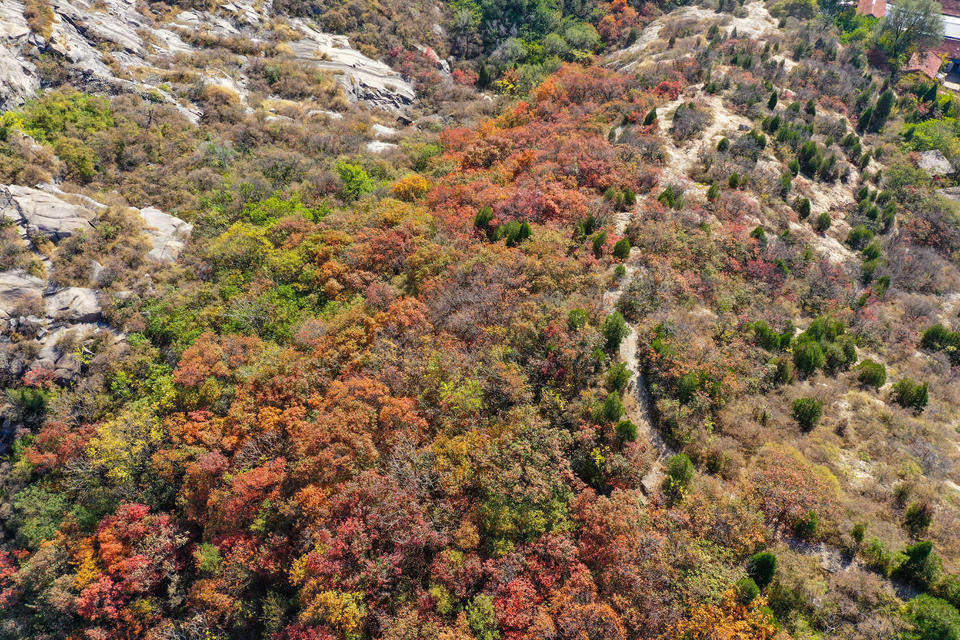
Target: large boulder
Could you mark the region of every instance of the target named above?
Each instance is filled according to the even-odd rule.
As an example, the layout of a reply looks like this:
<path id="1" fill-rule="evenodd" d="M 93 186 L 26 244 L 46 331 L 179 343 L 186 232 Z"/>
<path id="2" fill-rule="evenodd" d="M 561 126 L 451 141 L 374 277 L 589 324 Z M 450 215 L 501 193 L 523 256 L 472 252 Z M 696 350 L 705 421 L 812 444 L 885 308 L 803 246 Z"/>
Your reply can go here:
<path id="1" fill-rule="evenodd" d="M 44 281 L 22 270 L 13 270 L 0 273 L 0 321 L 16 316 L 26 303 L 32 299 L 39 300 L 44 290 L 45 285 Z"/>
<path id="2" fill-rule="evenodd" d="M 46 316 L 55 322 L 62 323 L 94 322 L 100 318 L 101 308 L 97 300 L 96 294 L 92 289 L 79 287 L 67 287 L 49 296 L 44 299 L 44 307 Z"/>
<path id="3" fill-rule="evenodd" d="M 29 234 L 38 233 L 53 241 L 57 242 L 78 232 L 92 229 L 91 220 L 95 215 L 94 211 L 68 202 L 53 194 L 41 190 L 23 186 L 0 186 L 0 216 L 12 219 Z"/>
<path id="4" fill-rule="evenodd" d="M 23 5 L 18 2 L 5 1 L 0 3 L 0 111 L 13 108 L 20 105 L 39 90 L 40 84 L 35 65 L 23 58 L 19 53 L 20 46 L 27 41 L 31 34 L 23 14 Z"/>
<path id="5" fill-rule="evenodd" d="M 193 225 L 153 207 L 145 207 L 139 211 L 145 223 L 144 232 L 149 238 L 152 244 L 152 250 L 147 254 L 149 258 L 161 263 L 171 263 L 176 261 L 180 254 L 193 229 Z"/>

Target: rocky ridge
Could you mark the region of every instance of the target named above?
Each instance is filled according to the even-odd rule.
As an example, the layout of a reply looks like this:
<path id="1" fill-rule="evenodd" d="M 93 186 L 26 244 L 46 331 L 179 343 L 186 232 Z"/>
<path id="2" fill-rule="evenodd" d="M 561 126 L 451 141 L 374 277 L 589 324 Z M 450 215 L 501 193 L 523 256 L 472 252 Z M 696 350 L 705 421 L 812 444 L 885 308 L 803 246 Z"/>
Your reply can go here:
<path id="1" fill-rule="evenodd" d="M 79 0 L 50 0 L 53 20 L 46 35 L 34 32 L 24 16 L 24 4 L 17 0 L 0 0 L 0 109 L 14 108 L 37 93 L 43 85 L 39 64 L 42 55 L 50 54 L 63 64 L 75 83 L 85 88 L 104 91 L 132 91 L 173 105 L 194 123 L 202 116 L 202 109 L 171 90 L 164 79 L 173 64 L 190 67 L 193 57 L 201 51 L 195 40 L 242 42 L 245 47 L 281 47 L 297 63 L 332 72 L 348 98 L 399 114 L 417 98 L 411 85 L 383 62 L 369 58 L 352 48 L 346 37 L 322 33 L 302 18 L 284 22 L 284 43 L 275 42 L 273 11 L 268 3 L 223 3 L 215 11 L 187 10 L 162 15 L 138 0 L 108 0 L 96 3 Z M 197 70 L 207 84 L 222 85 L 243 95 L 248 79 L 241 74 L 205 68 Z"/>
<path id="2" fill-rule="evenodd" d="M 95 263 L 90 265 L 88 286 L 61 286 L 49 257 L 39 251 L 39 245 L 50 244 L 55 246 L 76 234 L 91 232 L 98 223 L 98 216 L 107 206 L 84 196 L 66 193 L 53 185 L 44 185 L 40 188 L 0 185 L 0 224 L 15 226 L 20 237 L 37 255 L 39 268 L 29 270 L 19 268 L 0 271 L 0 379 L 21 376 L 31 372 L 62 382 L 71 382 L 81 373 L 84 349 L 94 340 L 114 344 L 123 339 L 123 335 L 104 322 L 103 313 L 107 295 L 96 287 L 101 268 Z M 159 264 L 175 262 L 193 230 L 189 223 L 152 207 L 135 210 L 143 220 L 143 233 L 151 245 L 146 258 Z"/>

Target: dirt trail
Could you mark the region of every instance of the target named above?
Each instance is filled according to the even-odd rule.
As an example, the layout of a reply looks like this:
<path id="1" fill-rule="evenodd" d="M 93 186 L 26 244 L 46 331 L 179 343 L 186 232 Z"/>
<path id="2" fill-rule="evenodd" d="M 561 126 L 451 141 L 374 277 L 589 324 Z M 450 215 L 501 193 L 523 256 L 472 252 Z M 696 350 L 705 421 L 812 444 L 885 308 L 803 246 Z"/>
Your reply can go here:
<path id="1" fill-rule="evenodd" d="M 630 333 L 621 342 L 618 353 L 619 360 L 627 365 L 631 372 L 631 376 L 624 399 L 626 417 L 637 426 L 639 435 L 651 444 L 655 455 L 655 461 L 650 470 L 642 479 L 642 486 L 645 493 L 650 494 L 658 490 L 664 476 L 662 469 L 665 458 L 671 453 L 655 426 L 651 411 L 652 400 L 640 370 L 638 355 L 638 329 L 629 323 Z M 624 264 L 626 273 L 620 280 L 616 288 L 605 292 L 602 297 L 602 303 L 605 311 L 611 312 L 638 270 L 637 266 L 631 262 L 638 256 L 636 250 L 632 250 Z M 635 211 L 618 212 L 614 222 L 614 228 L 617 234 L 622 236 Z"/>

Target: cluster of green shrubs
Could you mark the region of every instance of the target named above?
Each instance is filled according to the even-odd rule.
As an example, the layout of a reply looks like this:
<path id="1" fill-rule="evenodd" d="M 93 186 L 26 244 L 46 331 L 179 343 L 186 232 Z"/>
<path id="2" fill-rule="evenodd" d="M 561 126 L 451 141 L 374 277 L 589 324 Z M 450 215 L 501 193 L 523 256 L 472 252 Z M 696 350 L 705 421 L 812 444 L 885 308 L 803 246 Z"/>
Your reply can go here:
<path id="1" fill-rule="evenodd" d="M 953 363 L 960 363 L 960 331 L 952 331 L 947 328 L 941 323 L 937 323 L 926 330 L 923 335 L 921 341 L 921 347 L 933 351 L 941 351 L 946 353 L 950 358 Z"/>
<path id="2" fill-rule="evenodd" d="M 842 322 L 822 315 L 812 322 L 806 331 L 797 336 L 793 350 L 793 362 L 801 375 L 808 376 L 820 369 L 831 375 L 847 370 L 857 362 L 856 340 L 853 336 L 845 335 L 845 327 Z"/>
<path id="3" fill-rule="evenodd" d="M 634 206 L 636 202 L 636 194 L 632 189 L 628 188 L 621 189 L 610 185 L 604 193 L 605 200 L 612 203 L 616 211 L 624 211 Z"/>
<path id="4" fill-rule="evenodd" d="M 905 378 L 893 385 L 891 397 L 896 403 L 905 408 L 912 408 L 915 412 L 920 413 L 924 410 L 929 400 L 929 392 L 927 383 L 917 383 L 909 378 Z"/>
<path id="5" fill-rule="evenodd" d="M 533 233 L 529 222 L 515 220 L 493 226 L 492 223 L 494 216 L 493 212 L 489 205 L 481 208 L 475 216 L 474 223 L 475 227 L 484 232 L 491 242 L 498 242 L 504 239 L 507 246 L 514 247 L 529 239 Z"/>

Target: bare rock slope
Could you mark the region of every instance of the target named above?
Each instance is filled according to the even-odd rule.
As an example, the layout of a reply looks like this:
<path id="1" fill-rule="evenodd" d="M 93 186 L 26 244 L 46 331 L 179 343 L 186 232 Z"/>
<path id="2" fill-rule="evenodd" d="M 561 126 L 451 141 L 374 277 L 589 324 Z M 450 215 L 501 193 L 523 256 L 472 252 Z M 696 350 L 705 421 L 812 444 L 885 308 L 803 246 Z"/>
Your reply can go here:
<path id="1" fill-rule="evenodd" d="M 75 234 L 91 232 L 98 223 L 98 216 L 107 206 L 83 196 L 65 193 L 52 185 L 44 185 L 43 189 L 12 185 L 0 185 L 0 223 L 15 225 L 22 240 L 36 252 L 38 268 L 34 274 L 22 269 L 0 270 L 0 380 L 35 372 L 63 381 L 73 381 L 81 371 L 83 347 L 95 339 L 114 343 L 124 337 L 103 321 L 105 294 L 96 288 L 96 265 L 92 265 L 89 286 L 61 286 L 49 258 L 38 251 L 37 243 L 50 243 L 54 247 Z M 192 230 L 192 225 L 155 208 L 148 207 L 137 211 L 144 222 L 142 231 L 150 243 L 146 258 L 157 263 L 170 263 L 177 259 Z"/>
<path id="2" fill-rule="evenodd" d="M 189 69 L 201 59 L 196 39 L 239 42 L 251 47 L 275 48 L 276 43 L 270 39 L 275 17 L 269 3 L 223 3 L 215 11 L 193 10 L 158 14 L 140 0 L 49 0 L 54 18 L 46 36 L 33 31 L 24 16 L 24 5 L 18 0 L 0 0 L 0 110 L 16 107 L 36 93 L 42 85 L 37 63 L 43 54 L 58 60 L 80 85 L 100 90 L 133 91 L 173 104 L 193 122 L 202 115 L 200 108 L 170 91 L 163 78 L 174 63 Z M 292 20 L 285 24 L 284 50 L 294 56 L 296 63 L 332 72 L 350 99 L 399 113 L 416 98 L 413 88 L 383 62 L 370 58 L 353 49 L 345 37 L 321 33 L 303 20 Z M 195 69 L 208 83 L 228 86 L 242 94 L 248 79 L 236 71 L 229 73 L 204 67 Z"/>

